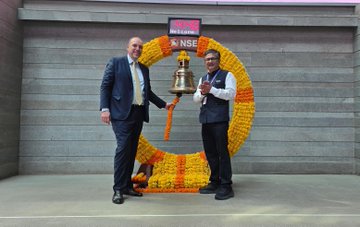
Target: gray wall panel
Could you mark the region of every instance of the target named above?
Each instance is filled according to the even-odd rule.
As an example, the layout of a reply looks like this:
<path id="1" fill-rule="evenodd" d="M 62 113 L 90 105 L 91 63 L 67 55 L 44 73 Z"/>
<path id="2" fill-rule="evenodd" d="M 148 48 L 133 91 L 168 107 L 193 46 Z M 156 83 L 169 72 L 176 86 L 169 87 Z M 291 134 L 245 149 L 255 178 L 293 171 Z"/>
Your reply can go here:
<path id="1" fill-rule="evenodd" d="M 284 5 L 274 6 L 258 6 L 248 5 L 242 6 L 230 5 L 227 3 L 216 2 L 222 7 L 215 7 L 219 10 L 225 10 L 221 13 L 238 14 L 266 14 L 273 13 L 275 10 L 277 15 L 317 15 L 322 14 L 331 15 L 346 16 L 352 14 L 354 10 L 354 7 L 344 6 L 335 7 L 331 6 L 296 6 L 298 7 Z M 47 9 L 78 10 L 113 12 L 120 12 L 125 13 L 131 11 L 139 11 L 139 5 L 123 2 L 118 4 L 109 2 L 105 4 L 103 0 L 98 1 L 94 0 L 85 4 L 78 1 L 68 1 L 25 1 L 24 5 L 26 9 Z M 155 13 L 162 13 L 165 11 L 176 14 L 179 12 L 196 14 L 200 12 L 205 12 L 211 15 L 217 15 L 217 12 L 211 11 L 215 8 L 211 4 L 193 5 L 189 6 L 186 2 L 183 5 L 180 1 L 175 7 L 170 7 L 165 4 L 142 4 L 144 8 Z"/>
<path id="2" fill-rule="evenodd" d="M 353 68 L 343 68 L 339 67 L 335 68 L 307 67 L 270 67 L 247 67 L 247 70 L 251 79 L 256 82 L 258 81 L 269 82 L 277 81 L 282 82 L 304 82 L 313 83 L 320 82 L 324 83 L 328 82 L 332 83 L 345 82 L 353 82 Z"/>
<path id="3" fill-rule="evenodd" d="M 22 125 L 98 125 L 102 125 L 99 114 L 98 110 L 84 111 L 86 110 L 22 110 L 21 117 Z M 191 125 L 198 124 L 198 111 L 182 110 L 180 108 L 173 112 L 173 124 L 187 123 Z M 165 111 L 153 111 L 151 117 L 151 125 L 165 125 L 167 112 Z"/>
<path id="4" fill-rule="evenodd" d="M 19 163 L 18 158 L 10 162 L 0 163 L 0 179 L 6 178 L 12 176 L 17 175 L 19 171 Z M 18 148 L 12 151 L 14 152 L 18 151 Z"/>
<path id="5" fill-rule="evenodd" d="M 336 97 L 349 97 L 353 96 L 353 83 L 310 83 L 306 82 L 302 83 L 276 82 L 254 82 L 253 85 L 255 92 L 258 96 L 267 96 L 274 97 L 278 96 L 285 97 L 297 97 L 301 96 L 306 97 L 327 97 L 331 98 Z M 99 94 L 101 80 L 79 79 L 66 80 L 60 79 L 46 80 L 48 79 L 23 79 L 23 85 L 22 89 L 24 93 L 31 94 L 50 94 L 87 95 Z M 169 82 L 171 85 L 170 74 L 168 74 L 168 80 L 159 80 L 151 86 L 153 90 L 160 94 L 167 94 L 169 87 L 170 89 Z"/>
<path id="6" fill-rule="evenodd" d="M 0 179 L 18 174 L 18 163 L 20 123 L 20 104 L 21 96 L 20 91 L 21 87 L 22 57 L 22 29 L 21 24 L 17 19 L 17 8 L 22 7 L 22 1 L 18 0 L 13 1 L 7 0 L 0 0 L 0 104 L 0 173 Z"/>
<path id="7" fill-rule="evenodd" d="M 358 54 L 354 54 L 354 13 L 351 7 L 280 7 L 276 10 L 272 7 L 229 7 L 215 7 L 208 6 L 189 8 L 189 15 L 200 15 L 209 11 L 211 15 L 204 18 L 203 35 L 213 38 L 236 54 L 246 67 L 253 84 L 256 104 L 256 111 L 253 128 L 247 141 L 238 153 L 232 158 L 234 173 L 353 173 L 355 142 L 359 140 L 354 127 L 357 109 L 358 84 L 354 85 L 354 63 L 358 64 Z M 47 20 L 62 20 L 70 9 L 81 9 L 82 14 L 66 20 L 104 20 L 103 15 L 107 15 L 109 20 L 149 20 L 149 23 L 95 23 L 26 21 L 24 47 L 23 79 L 22 85 L 20 160 L 20 173 L 112 173 L 112 159 L 115 145 L 114 136 L 110 127 L 101 124 L 98 111 L 99 99 L 99 88 L 105 64 L 111 56 L 124 54 L 128 38 L 136 34 L 148 41 L 166 33 L 166 22 L 159 13 L 177 11 L 188 6 L 149 5 L 143 8 L 129 4 L 108 4 L 72 2 L 26 1 L 24 16 L 43 17 Z M 184 96 L 175 109 L 172 132 L 169 143 L 162 140 L 167 112 L 151 106 L 151 123 L 144 125 L 143 133 L 150 142 L 160 149 L 176 153 L 187 153 L 203 150 L 198 119 L 199 108 L 192 101 L 190 96 Z M 152 87 L 158 95 L 169 102 L 175 97 L 168 93 L 173 73 L 177 67 L 175 54 L 151 66 Z M 238 18 L 250 15 L 247 26 L 233 25 L 220 16 L 230 12 Z M 190 65 L 197 81 L 205 72 L 202 60 L 193 56 Z M 154 15 L 141 17 L 126 17 L 124 11 L 136 12 L 142 9 L 152 10 Z M 329 18 L 338 18 L 338 22 L 324 21 L 318 17 Z M 271 26 L 259 26 L 255 23 L 267 24 Z M 60 12 L 59 17 L 54 17 L 56 11 Z M 293 24 L 310 26 L 287 26 Z M 295 20 L 296 15 L 303 15 Z M 159 20 L 158 24 L 150 23 Z"/>
<path id="8" fill-rule="evenodd" d="M 19 9 L 19 17 L 23 20 L 65 21 L 92 22 L 106 22 L 129 23 L 150 23 L 152 24 L 161 23 L 169 17 L 174 17 L 178 16 L 178 12 L 182 12 L 183 15 L 189 17 L 202 17 L 205 25 L 262 25 L 285 26 L 357 26 L 357 20 L 355 16 L 342 15 L 343 11 L 333 7 L 325 7 L 323 8 L 338 12 L 334 13 L 326 13 L 327 17 L 322 16 L 325 11 L 319 12 L 320 16 L 310 9 L 315 9 L 319 7 L 293 7 L 289 12 L 287 7 L 260 7 L 259 11 L 255 10 L 249 14 L 249 7 L 239 6 L 205 5 L 193 5 L 183 10 L 178 9 L 185 7 L 180 5 L 174 8 L 170 6 L 164 8 L 160 5 L 152 4 L 141 4 L 147 10 L 141 10 L 141 7 L 132 7 L 135 5 L 120 3 L 116 4 L 110 3 L 107 4 L 102 2 L 103 11 L 93 7 L 100 7 L 94 3 L 89 3 L 79 9 L 76 2 L 74 6 L 78 10 L 69 9 L 70 4 L 68 2 L 63 5 L 52 5 L 48 4 L 45 11 L 41 6 L 34 4 L 27 4 L 24 9 Z M 310 12 L 309 16 L 303 13 L 295 13 L 296 9 Z M 280 12 L 275 15 L 274 12 Z"/>
<path id="9" fill-rule="evenodd" d="M 326 113 L 328 114 L 311 112 L 307 113 L 277 112 L 257 112 L 253 124 L 256 126 L 268 126 L 311 127 L 352 127 L 354 124 L 354 115 L 351 113 Z M 22 125 L 97 125 L 101 125 L 102 123 L 98 121 L 99 115 L 98 110 L 92 110 L 88 111 L 82 110 L 22 110 L 21 117 Z M 181 123 L 198 124 L 198 110 L 190 111 L 192 110 L 183 110 L 183 109 L 180 103 L 173 115 L 173 123 L 177 125 Z M 164 111 L 152 111 L 151 124 L 158 125 L 165 125 L 165 117 L 167 113 Z M 356 122 L 355 124 L 359 124 L 360 122 Z"/>
<path id="10" fill-rule="evenodd" d="M 56 157 L 51 156 L 49 157 L 19 157 L 20 167 L 19 165 L 20 172 L 28 174 L 40 174 L 38 173 L 47 174 L 56 174 L 60 173 L 67 174 L 98 174 L 109 173 L 113 171 L 113 157 Z"/>
<path id="11" fill-rule="evenodd" d="M 329 160 L 323 157 L 319 157 L 315 159 L 285 160 L 278 160 L 273 157 L 269 158 L 260 158 L 263 160 L 248 160 L 240 159 L 242 160 L 232 159 L 232 165 L 233 171 L 237 172 L 258 174 L 263 173 L 284 174 L 282 173 L 293 174 L 309 174 L 313 173 L 324 174 L 351 174 L 354 172 L 352 170 L 354 165 L 353 158 L 345 159 L 331 159 Z"/>
<path id="12" fill-rule="evenodd" d="M 355 142 L 356 142 L 354 155 L 355 159 L 354 168 L 354 172 L 359 175 L 360 175 L 360 153 L 359 148 L 360 136 L 359 138 L 360 130 L 360 123 L 359 119 L 360 105 L 359 106 L 360 100 L 360 92 L 359 94 L 360 86 L 360 82 L 359 84 L 360 76 L 360 53 L 359 55 L 360 49 L 360 29 L 358 28 L 357 28 L 354 33 L 354 78 L 355 76 L 354 82 L 355 80 L 354 86 L 355 108 L 355 128 L 356 138 Z M 360 10 L 359 6 L 359 4 L 356 8 L 356 11 L 359 17 Z M 360 23 L 360 19 L 359 18 L 358 23 Z"/>
<path id="13" fill-rule="evenodd" d="M 285 112 L 335 112 L 339 113 L 344 112 L 354 112 L 353 98 L 311 98 L 303 97 L 305 98 L 293 97 L 259 97 L 255 98 L 257 111 L 262 112 L 278 112 L 276 111 Z M 72 109 L 77 110 L 98 110 L 99 99 L 98 95 L 59 95 L 37 94 L 23 94 L 22 109 L 26 110 L 33 109 L 56 109 L 60 110 L 63 109 L 68 110 Z M 183 108 L 187 110 L 192 110 L 196 107 L 189 99 L 189 105 L 183 105 L 179 104 L 179 108 Z M 158 93 L 160 97 L 170 101 L 172 100 L 173 96 L 167 94 Z M 157 109 L 154 105 L 150 105 L 152 109 Z M 186 102 L 184 101 L 180 103 Z"/>
<path id="14" fill-rule="evenodd" d="M 333 141 L 325 142 L 315 141 L 311 142 L 309 141 L 301 142 L 303 141 L 298 142 L 274 141 L 253 141 L 251 140 L 246 143 L 244 147 L 238 155 L 240 160 L 242 156 L 255 157 L 261 157 L 266 155 L 268 157 L 328 157 L 343 157 L 352 158 L 354 149 L 354 144 L 352 141 L 346 142 L 341 142 Z"/>
<path id="15" fill-rule="evenodd" d="M 343 158 L 339 159 L 327 159 L 325 158 L 293 160 L 289 161 L 288 158 L 284 160 L 277 160 L 273 158 L 248 159 L 242 158 L 240 161 L 233 157 L 232 162 L 232 167 L 234 172 L 251 173 L 284 173 L 284 169 L 289 174 L 309 174 L 313 173 L 326 174 L 351 174 L 353 166 L 353 159 L 347 159 Z M 51 174 L 57 174 L 61 172 L 65 174 L 99 174 L 113 172 L 112 160 L 113 162 L 113 157 L 47 157 L 43 158 L 39 157 L 20 157 L 20 170 L 29 174 L 36 174 L 40 173 Z"/>
<path id="16" fill-rule="evenodd" d="M 270 67 L 268 66 L 277 67 L 352 67 L 353 65 L 352 53 L 275 53 L 237 53 L 235 52 L 245 65 L 250 67 L 257 66 Z M 106 62 L 110 56 L 114 56 L 119 54 L 118 51 L 112 50 L 99 50 L 77 49 L 61 49 L 39 48 L 24 48 L 24 63 L 31 64 L 81 64 L 98 64 L 102 62 Z M 165 63 L 174 64 L 174 62 L 168 59 L 164 59 Z"/>
<path id="17" fill-rule="evenodd" d="M 20 144 L 20 148 L 24 152 L 19 155 L 22 157 L 83 157 L 91 156 L 100 157 L 113 157 L 116 147 L 115 143 L 110 142 L 107 140 L 102 140 L 95 143 L 92 141 L 84 141 L 74 140 L 65 142 L 60 140 L 60 141 L 51 140 L 27 141 L 23 140 Z M 152 144 L 157 147 L 161 150 L 171 152 L 182 153 L 187 152 L 185 148 L 190 146 L 194 147 L 194 151 L 202 151 L 202 146 L 196 141 L 192 141 L 182 140 L 174 141 L 172 140 L 164 144 L 160 139 L 159 141 L 152 141 Z"/>
<path id="18" fill-rule="evenodd" d="M 21 126 L 21 140 L 25 141 L 30 140 L 34 141 L 41 140 L 53 140 L 70 141 L 74 140 L 97 141 L 106 140 L 113 141 L 114 138 L 112 130 L 110 126 L 42 126 Z M 172 128 L 173 140 L 190 141 L 200 140 L 201 137 L 200 132 L 200 128 L 197 126 L 180 126 L 182 125 Z M 163 140 L 163 130 L 159 130 L 160 127 L 149 124 L 143 130 L 143 134 L 150 140 Z M 345 132 L 340 131 L 338 136 L 342 137 L 346 133 L 346 129 Z"/>
<path id="19" fill-rule="evenodd" d="M 355 145 L 355 156 L 356 158 L 360 158 L 360 143 L 358 142 L 356 142 Z"/>
<path id="20" fill-rule="evenodd" d="M 312 83 L 317 82 L 326 83 L 353 82 L 353 68 L 323 68 L 301 67 L 247 67 L 247 71 L 252 81 L 256 84 L 255 82 L 303 82 Z M 103 76 L 104 64 L 94 65 L 70 65 L 56 64 L 52 65 L 46 64 L 24 64 L 24 78 L 29 79 L 90 79 L 99 79 Z M 160 62 L 150 68 L 151 78 L 152 81 L 159 80 L 169 80 L 175 70 L 174 65 L 164 66 Z M 190 68 L 195 74 L 196 78 L 198 78 L 203 75 L 204 66 L 194 65 L 191 59 Z"/>

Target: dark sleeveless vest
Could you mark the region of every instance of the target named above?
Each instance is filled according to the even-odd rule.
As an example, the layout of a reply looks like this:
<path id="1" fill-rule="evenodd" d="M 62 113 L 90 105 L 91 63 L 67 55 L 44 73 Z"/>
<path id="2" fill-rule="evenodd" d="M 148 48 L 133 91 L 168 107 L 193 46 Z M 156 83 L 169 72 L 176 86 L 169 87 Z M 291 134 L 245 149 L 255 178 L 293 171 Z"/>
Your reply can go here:
<path id="1" fill-rule="evenodd" d="M 212 94 L 208 94 L 206 95 L 207 101 L 206 99 L 206 104 L 202 104 L 200 111 L 199 119 L 200 123 L 204 124 L 205 123 L 209 123 L 224 122 L 229 121 L 229 102 L 230 101 L 217 98 L 213 95 Z M 225 83 L 228 72 L 220 69 L 216 76 L 214 80 L 210 79 L 209 80 L 210 83 L 212 80 L 212 86 L 216 88 L 220 88 L 225 89 Z M 202 81 L 208 80 L 207 79 L 207 75 L 206 75 L 202 77 Z"/>

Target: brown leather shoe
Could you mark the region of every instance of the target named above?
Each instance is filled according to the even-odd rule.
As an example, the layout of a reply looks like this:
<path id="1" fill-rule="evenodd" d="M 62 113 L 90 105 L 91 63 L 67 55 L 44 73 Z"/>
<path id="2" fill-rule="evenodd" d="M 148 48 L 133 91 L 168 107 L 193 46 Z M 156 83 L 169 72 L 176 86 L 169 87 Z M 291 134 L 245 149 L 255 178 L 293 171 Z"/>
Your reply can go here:
<path id="1" fill-rule="evenodd" d="M 126 195 L 140 197 L 144 195 L 140 192 L 135 191 L 132 187 L 131 189 L 126 190 L 125 189 L 123 193 Z"/>
<path id="2" fill-rule="evenodd" d="M 124 203 L 124 201 L 123 194 L 119 191 L 115 191 L 113 196 L 112 198 L 112 202 L 115 204 L 120 204 Z"/>

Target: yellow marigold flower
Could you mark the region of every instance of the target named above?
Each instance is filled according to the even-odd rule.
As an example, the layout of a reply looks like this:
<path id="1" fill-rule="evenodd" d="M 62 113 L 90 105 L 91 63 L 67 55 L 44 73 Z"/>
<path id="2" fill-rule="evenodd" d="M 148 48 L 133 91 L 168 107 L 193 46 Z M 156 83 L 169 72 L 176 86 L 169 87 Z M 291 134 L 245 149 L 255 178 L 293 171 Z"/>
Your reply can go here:
<path id="1" fill-rule="evenodd" d="M 181 50 L 183 51 L 180 51 L 178 56 L 177 57 L 177 61 L 183 61 L 181 60 L 190 61 L 190 57 L 185 50 Z"/>

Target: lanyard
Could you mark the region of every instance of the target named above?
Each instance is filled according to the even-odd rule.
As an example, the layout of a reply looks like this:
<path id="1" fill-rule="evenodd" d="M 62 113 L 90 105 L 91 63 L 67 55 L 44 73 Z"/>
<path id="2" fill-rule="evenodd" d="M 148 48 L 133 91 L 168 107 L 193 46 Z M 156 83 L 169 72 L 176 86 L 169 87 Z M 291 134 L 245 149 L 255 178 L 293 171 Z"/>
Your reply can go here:
<path id="1" fill-rule="evenodd" d="M 213 77 L 211 81 L 210 80 L 210 84 L 213 84 L 214 81 L 218 74 L 219 74 L 220 70 L 219 69 Z M 208 82 L 209 80 L 209 74 L 208 72 L 206 79 Z"/>
<path id="2" fill-rule="evenodd" d="M 220 71 L 219 69 L 213 77 L 211 81 L 210 80 L 210 84 L 214 84 L 213 83 Z M 202 101 L 202 105 L 205 105 L 207 102 L 207 97 L 205 96 Z M 209 80 L 209 74 L 208 72 L 206 79 L 208 82 Z"/>

